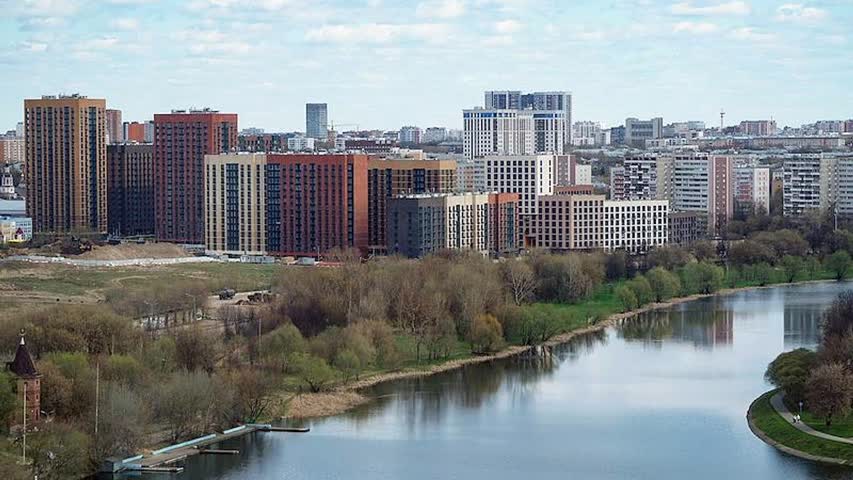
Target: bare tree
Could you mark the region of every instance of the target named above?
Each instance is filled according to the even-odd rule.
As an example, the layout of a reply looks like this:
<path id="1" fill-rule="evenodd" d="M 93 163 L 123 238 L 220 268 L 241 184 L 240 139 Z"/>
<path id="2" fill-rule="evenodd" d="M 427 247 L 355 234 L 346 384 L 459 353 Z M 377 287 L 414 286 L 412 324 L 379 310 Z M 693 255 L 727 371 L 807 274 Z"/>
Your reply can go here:
<path id="1" fill-rule="evenodd" d="M 537 281 L 533 270 L 526 261 L 520 261 L 508 260 L 502 264 L 502 271 L 504 280 L 508 288 L 512 295 L 513 300 L 516 305 L 521 305 L 530 299 L 535 290 Z"/>

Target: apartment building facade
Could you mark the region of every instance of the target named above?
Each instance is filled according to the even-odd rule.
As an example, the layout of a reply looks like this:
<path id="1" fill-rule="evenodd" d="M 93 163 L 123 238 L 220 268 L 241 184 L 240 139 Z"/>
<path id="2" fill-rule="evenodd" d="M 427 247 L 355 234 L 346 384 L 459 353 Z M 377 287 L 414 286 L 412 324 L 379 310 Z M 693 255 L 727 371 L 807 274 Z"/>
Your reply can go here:
<path id="1" fill-rule="evenodd" d="M 65 96 L 61 95 L 25 100 L 25 174 L 27 189 L 27 213 L 32 219 L 35 232 L 67 233 L 74 231 L 106 233 L 108 226 L 106 139 L 106 101 L 102 99 L 92 99 L 78 95 Z"/>

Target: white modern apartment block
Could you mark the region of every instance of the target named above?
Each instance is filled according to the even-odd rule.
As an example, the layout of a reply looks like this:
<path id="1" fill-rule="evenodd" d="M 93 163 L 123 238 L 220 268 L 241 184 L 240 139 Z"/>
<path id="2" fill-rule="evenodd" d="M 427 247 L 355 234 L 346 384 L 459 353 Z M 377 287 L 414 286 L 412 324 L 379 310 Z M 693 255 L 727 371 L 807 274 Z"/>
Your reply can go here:
<path id="1" fill-rule="evenodd" d="M 503 91 L 486 91 L 484 95 L 484 108 L 489 109 L 506 109 L 552 111 L 561 111 L 565 120 L 563 137 L 565 144 L 572 145 L 572 93 L 564 91 L 534 92 L 525 94 L 517 90 L 505 90 Z"/>
<path id="2" fill-rule="evenodd" d="M 483 159 L 469 159 L 461 158 L 456 160 L 457 167 L 456 172 L 456 192 L 479 192 L 486 191 L 485 172 L 485 164 Z"/>
<path id="3" fill-rule="evenodd" d="M 288 151 L 295 152 L 310 152 L 315 150 L 315 139 L 311 137 L 298 136 L 294 136 L 287 139 L 287 145 Z"/>
<path id="4" fill-rule="evenodd" d="M 821 205 L 821 157 L 817 155 L 805 155 L 784 160 L 783 166 L 783 215 L 788 216 L 798 216 L 810 210 L 819 209 Z"/>
<path id="5" fill-rule="evenodd" d="M 206 250 L 220 254 L 235 255 L 266 255 L 266 249 L 266 154 L 236 154 L 206 155 L 204 169 L 205 181 L 204 204 Z"/>
<path id="6" fill-rule="evenodd" d="M 566 141 L 566 123 L 565 112 L 558 110 L 538 110 L 533 112 L 534 153 L 539 154 L 563 154 Z"/>
<path id="7" fill-rule="evenodd" d="M 536 215 L 538 207 L 537 200 L 541 195 L 553 195 L 556 177 L 554 155 L 527 155 L 523 156 L 490 156 L 480 159 L 484 166 L 485 180 L 485 191 L 495 191 L 501 193 L 516 193 L 520 194 L 519 215 Z"/>
<path id="8" fill-rule="evenodd" d="M 573 124 L 572 146 L 589 146 L 602 145 L 601 140 L 601 136 L 602 130 L 599 122 L 587 121 L 580 121 Z"/>
<path id="9" fill-rule="evenodd" d="M 472 109 L 463 111 L 464 132 L 463 137 L 463 153 L 465 157 L 470 159 L 492 155 L 532 155 L 534 151 L 534 137 L 533 132 L 534 124 L 532 111 L 525 111 L 505 109 L 497 110 Z"/>
<path id="10" fill-rule="evenodd" d="M 592 185 L 592 166 L 585 164 L 575 164 L 574 185 Z"/>
<path id="11" fill-rule="evenodd" d="M 643 253 L 654 247 L 665 245 L 668 241 L 669 223 L 669 203 L 664 200 L 615 201 L 605 199 L 604 195 L 548 195 L 539 198 L 539 213 L 535 229 L 537 247 L 555 250 L 625 250 L 631 253 Z"/>

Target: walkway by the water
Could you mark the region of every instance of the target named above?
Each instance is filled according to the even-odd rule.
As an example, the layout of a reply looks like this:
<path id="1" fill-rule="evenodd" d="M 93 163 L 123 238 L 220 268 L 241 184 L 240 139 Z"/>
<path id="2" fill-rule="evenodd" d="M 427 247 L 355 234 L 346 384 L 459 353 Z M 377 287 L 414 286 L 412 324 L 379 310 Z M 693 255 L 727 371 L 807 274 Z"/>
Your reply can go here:
<path id="1" fill-rule="evenodd" d="M 807 434 L 824 439 L 853 445 L 853 439 L 841 437 L 821 432 L 800 421 L 795 423 L 793 421 L 794 416 L 785 405 L 783 401 L 783 393 L 780 391 L 771 397 L 770 402 L 773 407 L 780 416 L 781 416 L 789 423 L 799 430 Z"/>

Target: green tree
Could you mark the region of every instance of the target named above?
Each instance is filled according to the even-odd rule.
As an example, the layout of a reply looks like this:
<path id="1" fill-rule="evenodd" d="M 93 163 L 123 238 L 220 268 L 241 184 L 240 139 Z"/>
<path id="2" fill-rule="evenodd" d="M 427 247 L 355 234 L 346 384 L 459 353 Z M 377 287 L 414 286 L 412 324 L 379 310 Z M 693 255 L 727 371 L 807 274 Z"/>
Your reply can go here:
<path id="1" fill-rule="evenodd" d="M 17 397 L 15 389 L 15 381 L 9 373 L 5 371 L 0 371 L 0 429 L 6 429 L 12 416 L 17 410 Z"/>
<path id="2" fill-rule="evenodd" d="M 778 356 L 769 364 L 765 374 L 765 379 L 775 386 L 784 390 L 788 399 L 793 402 L 798 402 L 804 399 L 805 386 L 811 372 L 817 363 L 817 353 L 804 348 L 800 348 L 792 351 L 783 353 Z"/>
<path id="3" fill-rule="evenodd" d="M 471 342 L 473 351 L 479 353 L 487 353 L 495 351 L 501 347 L 503 338 L 503 331 L 501 326 L 496 317 L 490 314 L 481 314 L 475 317 L 469 335 L 469 341 Z"/>
<path id="4" fill-rule="evenodd" d="M 292 323 L 287 323 L 277 328 L 268 334 L 262 337 L 261 346 L 261 357 L 270 365 L 283 372 L 289 372 L 290 363 L 296 354 L 306 351 L 306 343 L 300 331 Z"/>
<path id="5" fill-rule="evenodd" d="M 671 272 L 661 267 L 656 267 L 647 272 L 645 276 L 649 283 L 654 295 L 655 301 L 660 302 L 665 301 L 677 295 L 681 289 L 681 284 L 677 276 Z"/>
<path id="6" fill-rule="evenodd" d="M 646 305 L 655 299 L 654 293 L 649 281 L 642 275 L 638 275 L 626 283 L 626 284 L 635 294 L 639 306 Z"/>
<path id="7" fill-rule="evenodd" d="M 312 392 L 316 393 L 327 389 L 331 383 L 335 380 L 336 374 L 333 368 L 322 358 L 308 354 L 298 354 L 293 362 L 293 366 L 294 370 L 307 388 Z"/>
<path id="8" fill-rule="evenodd" d="M 630 311 L 638 307 L 638 300 L 636 295 L 630 287 L 623 285 L 621 285 L 615 289 L 615 294 L 617 298 L 620 302 L 623 308 L 623 312 Z"/>
<path id="9" fill-rule="evenodd" d="M 219 357 L 219 343 L 213 334 L 204 331 L 196 325 L 189 328 L 184 328 L 179 331 L 175 338 L 175 349 L 176 361 L 179 368 L 185 369 L 191 372 L 199 369 L 203 370 L 209 374 L 213 372 L 217 361 Z"/>
<path id="10" fill-rule="evenodd" d="M 99 461 L 111 456 L 127 457 L 135 453 L 144 446 L 146 427 L 150 422 L 150 412 L 148 406 L 137 393 L 120 384 L 106 384 L 102 386 L 104 393 L 100 403 L 99 418 L 99 433 L 96 440 L 95 451 L 95 458 Z"/>
<path id="11" fill-rule="evenodd" d="M 845 251 L 838 251 L 827 257 L 825 262 L 826 266 L 834 275 L 836 280 L 840 281 L 846 278 L 851 266 L 851 257 L 849 253 Z"/>
<path id="12" fill-rule="evenodd" d="M 853 400 L 853 378 L 845 369 L 843 365 L 837 364 L 820 365 L 812 371 L 806 383 L 805 399 L 808 409 L 813 413 L 824 418 L 826 425 L 830 426 L 834 417 L 845 417 L 850 411 Z"/>
<path id="13" fill-rule="evenodd" d="M 724 278 L 724 273 L 723 269 L 713 264 L 702 262 L 694 262 L 686 266 L 681 270 L 682 286 L 686 293 L 712 294 L 721 288 Z"/>
<path id="14" fill-rule="evenodd" d="M 760 286 L 765 286 L 769 284 L 772 278 L 773 268 L 768 264 L 763 262 L 757 264 L 753 266 L 753 270 L 755 278 L 759 285 Z"/>
<path id="15" fill-rule="evenodd" d="M 804 261 L 800 256 L 787 255 L 782 258 L 781 262 L 788 283 L 792 283 L 796 278 L 804 269 Z"/>
<path id="16" fill-rule="evenodd" d="M 32 459 L 32 472 L 41 480 L 62 480 L 72 478 L 79 478 L 91 473 L 91 437 L 77 429 L 71 424 L 55 421 L 41 425 L 40 432 L 28 436 L 28 453 Z"/>

